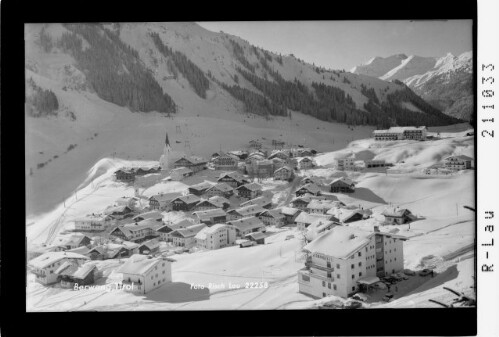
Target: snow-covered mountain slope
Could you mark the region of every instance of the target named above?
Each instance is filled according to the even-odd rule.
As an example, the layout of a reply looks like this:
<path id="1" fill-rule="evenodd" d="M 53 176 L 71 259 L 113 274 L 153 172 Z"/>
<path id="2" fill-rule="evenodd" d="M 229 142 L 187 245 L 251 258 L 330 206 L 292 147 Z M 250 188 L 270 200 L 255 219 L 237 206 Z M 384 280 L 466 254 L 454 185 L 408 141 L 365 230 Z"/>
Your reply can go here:
<path id="1" fill-rule="evenodd" d="M 161 153 L 165 130 L 174 137 L 173 145 L 177 155 L 183 154 L 187 140 L 194 154 L 208 157 L 221 148 L 228 150 L 246 146 L 248 141 L 255 138 L 281 139 L 290 144 L 304 143 L 321 151 L 343 147 L 354 138 L 366 138 L 373 130 L 373 126 L 357 126 L 353 132 L 344 124 L 411 123 L 424 123 L 424 118 L 438 125 L 452 124 L 456 120 L 448 118 L 401 85 L 369 76 L 318 68 L 292 56 L 278 55 L 253 46 L 248 42 L 229 34 L 209 32 L 195 23 L 135 23 L 131 24 L 79 25 L 43 24 L 27 25 L 25 33 L 26 49 L 26 80 L 40 88 L 38 95 L 27 101 L 38 109 L 54 108 L 49 99 L 54 94 L 58 102 L 57 108 L 43 117 L 33 117 L 28 111 L 26 121 L 26 166 L 28 215 L 47 211 L 72 193 L 86 173 L 96 161 L 108 157 L 156 160 Z M 372 110 L 383 103 L 392 104 L 390 111 Z M 389 95 L 400 97 L 398 103 L 389 103 Z M 366 110 L 365 104 L 374 99 L 379 101 Z M 154 36 L 171 52 L 161 50 Z"/>
<path id="2" fill-rule="evenodd" d="M 371 59 L 363 64 L 355 67 L 350 70 L 352 73 L 375 77 L 380 77 L 384 75 L 393 69 L 401 65 L 403 61 L 407 59 L 407 56 L 404 54 L 397 54 L 385 58 L 381 57 L 375 57 Z"/>
<path id="3" fill-rule="evenodd" d="M 422 57 L 412 55 L 404 59 L 398 64 L 392 61 L 398 59 L 399 55 L 395 55 L 385 58 L 374 58 L 377 62 L 371 60 L 364 65 L 352 68 L 352 72 L 360 74 L 368 74 L 386 80 L 400 80 L 410 87 L 413 91 L 448 115 L 463 119 L 469 120 L 473 111 L 473 93 L 472 86 L 473 56 L 471 51 L 455 56 L 450 53 L 441 57 Z M 395 63 L 393 67 L 389 69 L 379 66 L 379 64 L 391 64 Z"/>

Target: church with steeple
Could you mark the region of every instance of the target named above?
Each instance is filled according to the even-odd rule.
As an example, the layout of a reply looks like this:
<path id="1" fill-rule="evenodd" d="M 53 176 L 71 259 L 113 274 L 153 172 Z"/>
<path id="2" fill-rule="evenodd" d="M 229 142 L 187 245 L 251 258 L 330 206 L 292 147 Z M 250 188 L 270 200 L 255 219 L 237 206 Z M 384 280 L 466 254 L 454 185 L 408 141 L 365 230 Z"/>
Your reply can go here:
<path id="1" fill-rule="evenodd" d="M 168 137 L 168 135 L 166 132 L 165 142 L 163 150 L 163 153 L 160 158 L 159 162 L 162 170 L 165 171 L 169 169 L 169 164 L 171 149 Z"/>

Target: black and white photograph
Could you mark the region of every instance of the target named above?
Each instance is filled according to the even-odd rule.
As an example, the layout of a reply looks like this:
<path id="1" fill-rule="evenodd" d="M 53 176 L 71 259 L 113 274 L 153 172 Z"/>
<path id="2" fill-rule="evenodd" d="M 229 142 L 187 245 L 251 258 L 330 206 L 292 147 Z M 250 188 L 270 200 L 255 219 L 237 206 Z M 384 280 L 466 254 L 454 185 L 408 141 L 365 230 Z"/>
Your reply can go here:
<path id="1" fill-rule="evenodd" d="M 430 308 L 475 307 L 475 155 L 472 20 L 393 21 L 270 21 L 87 23 L 25 23 L 25 147 L 27 272 L 26 311 L 117 311 Z"/>

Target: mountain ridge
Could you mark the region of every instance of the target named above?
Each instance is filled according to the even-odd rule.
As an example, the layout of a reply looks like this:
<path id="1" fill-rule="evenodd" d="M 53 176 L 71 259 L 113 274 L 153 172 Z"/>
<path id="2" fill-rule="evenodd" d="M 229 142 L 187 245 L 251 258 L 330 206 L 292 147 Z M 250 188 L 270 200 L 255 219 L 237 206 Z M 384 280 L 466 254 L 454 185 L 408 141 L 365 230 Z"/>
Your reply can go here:
<path id="1" fill-rule="evenodd" d="M 471 118 L 473 111 L 473 93 L 472 86 L 473 56 L 471 50 L 456 56 L 451 53 L 438 57 L 423 57 L 411 55 L 387 71 L 379 64 L 385 64 L 400 54 L 390 56 L 385 58 L 375 57 L 360 66 L 352 68 L 352 72 L 362 74 L 370 74 L 383 80 L 401 80 L 417 94 L 447 115 L 467 120 Z M 377 62 L 369 62 L 376 58 Z"/>

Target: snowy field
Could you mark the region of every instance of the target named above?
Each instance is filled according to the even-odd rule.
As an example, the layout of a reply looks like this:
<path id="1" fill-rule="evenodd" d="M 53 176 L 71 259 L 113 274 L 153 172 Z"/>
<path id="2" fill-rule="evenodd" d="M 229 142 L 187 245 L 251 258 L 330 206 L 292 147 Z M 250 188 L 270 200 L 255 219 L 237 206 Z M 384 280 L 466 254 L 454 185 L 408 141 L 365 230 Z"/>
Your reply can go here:
<path id="1" fill-rule="evenodd" d="M 320 167 L 302 173 L 327 178 L 346 174 L 358 184 L 353 194 L 335 194 L 342 202 L 373 210 L 372 218 L 348 224 L 351 226 L 370 230 L 382 220 L 382 212 L 387 208 L 398 206 L 410 209 L 419 218 L 409 225 L 381 226 L 380 231 L 394 231 L 409 238 L 404 245 L 404 268 L 415 270 L 431 267 L 438 273 L 434 278 L 415 276 L 401 283 L 393 301 L 385 304 L 378 299 L 387 291 L 380 290 L 367 307 L 438 307 L 427 299 L 447 299 L 450 294 L 441 288 L 446 285 L 461 291 L 469 291 L 473 282 L 474 234 L 475 228 L 474 213 L 462 206 L 474 206 L 474 170 L 447 176 L 423 176 L 420 169 L 440 162 L 446 155 L 463 154 L 473 157 L 474 138 L 465 136 L 465 131 L 440 133 L 440 140 L 421 142 L 407 142 L 387 143 L 383 148 L 369 139 L 356 140 L 343 149 L 318 155 L 315 159 Z M 165 310 L 286 309 L 313 308 L 333 298 L 315 300 L 298 292 L 297 271 L 304 267 L 299 234 L 295 228 L 268 229 L 273 234 L 266 240 L 266 244 L 242 249 L 237 246 L 212 251 L 180 254 L 171 256 L 177 261 L 172 264 L 173 282 L 144 295 L 135 295 L 125 292 L 94 289 L 77 291 L 43 286 L 35 282 L 33 275 L 28 274 L 27 311 L 103 310 Z M 108 158 L 98 161 L 81 181 L 76 195 L 72 195 L 49 212 L 29 219 L 27 228 L 28 248 L 49 241 L 62 230 L 69 228 L 73 217 L 101 211 L 121 196 L 133 196 L 133 188 L 112 180 L 112 174 L 116 168 L 124 164 L 151 163 Z M 370 172 L 337 172 L 331 167 L 335 159 L 352 153 L 359 159 L 378 158 L 393 162 L 400 173 Z M 127 259 L 98 262 L 105 275 L 95 283 L 102 284 L 120 282 L 121 276 L 113 271 Z M 145 197 L 160 192 L 181 191 L 187 187 L 183 182 L 163 182 L 141 191 Z M 292 187 L 268 180 L 263 182 L 264 189 L 274 193 L 274 201 L 285 202 Z M 259 289 L 245 288 L 248 282 L 267 282 L 268 287 Z M 165 214 L 165 219 L 179 219 L 183 217 L 182 211 Z M 289 235 L 295 235 L 294 239 L 284 240 Z"/>

